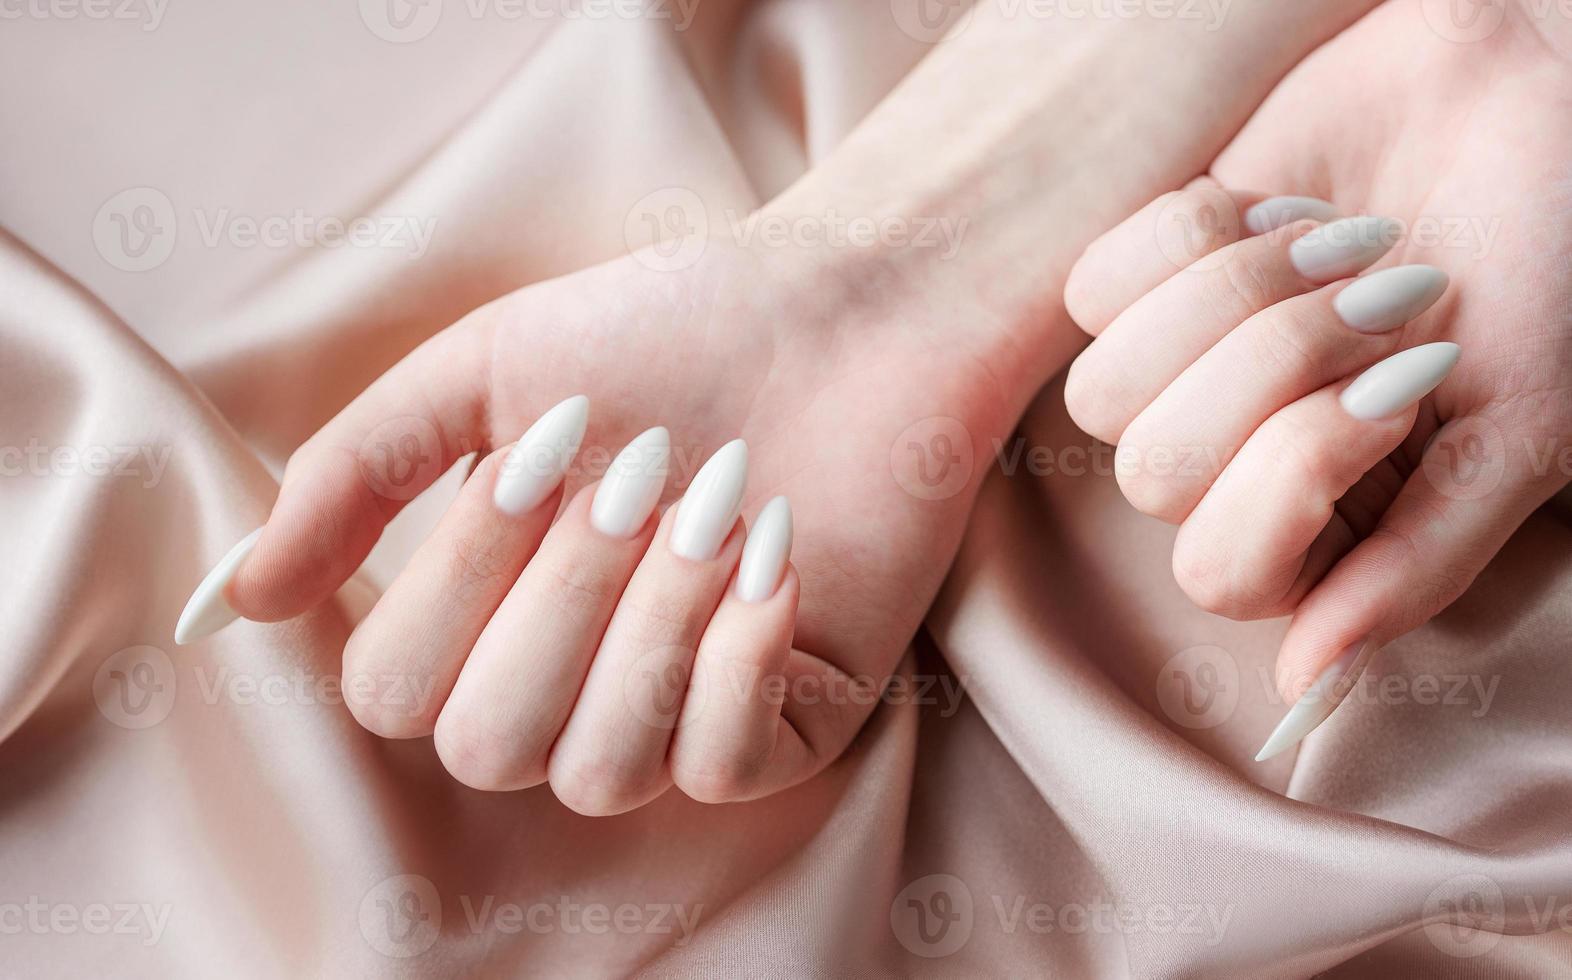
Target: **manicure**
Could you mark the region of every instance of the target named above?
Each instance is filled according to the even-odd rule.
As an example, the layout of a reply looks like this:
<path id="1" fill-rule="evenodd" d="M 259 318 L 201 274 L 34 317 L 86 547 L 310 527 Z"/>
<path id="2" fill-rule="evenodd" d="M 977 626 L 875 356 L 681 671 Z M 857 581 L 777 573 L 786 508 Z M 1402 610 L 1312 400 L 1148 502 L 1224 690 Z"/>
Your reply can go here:
<path id="1" fill-rule="evenodd" d="M 643 527 L 659 500 L 667 478 L 670 445 L 669 432 L 663 427 L 654 427 L 637 436 L 615 458 L 595 492 L 590 515 L 591 524 L 602 533 L 614 538 L 631 538 Z"/>
<path id="2" fill-rule="evenodd" d="M 1343 218 L 1311 230 L 1290 245 L 1290 261 L 1301 275 L 1314 282 L 1327 283 L 1355 275 L 1374 263 L 1399 240 L 1402 225 L 1394 219 L 1370 216 Z"/>
<path id="3" fill-rule="evenodd" d="M 746 481 L 747 449 L 744 440 L 736 439 L 721 447 L 701 468 L 679 504 L 670 540 L 671 551 L 681 557 L 701 561 L 712 559 L 718 552 L 736 521 Z"/>
<path id="4" fill-rule="evenodd" d="M 1256 756 L 1254 761 L 1264 761 L 1294 746 L 1326 720 L 1346 697 L 1364 671 L 1374 647 L 1366 638 L 1347 647 L 1317 678 L 1285 715 Z"/>
<path id="5" fill-rule="evenodd" d="M 1343 391 L 1339 399 L 1343 408 L 1356 419 L 1375 421 L 1390 417 L 1406 409 L 1430 392 L 1444 380 L 1456 364 L 1460 355 L 1460 347 L 1452 342 L 1436 342 L 1401 351 L 1368 368 Z"/>
<path id="6" fill-rule="evenodd" d="M 493 498 L 495 506 L 506 514 L 519 515 L 530 511 L 545 501 L 561 482 L 571 461 L 578 449 L 587 425 L 589 403 L 587 397 L 578 395 L 561 402 L 538 419 L 520 438 L 505 461 L 495 486 Z"/>
<path id="7" fill-rule="evenodd" d="M 245 559 L 252 551 L 262 532 L 263 528 L 257 528 L 232 547 L 207 574 L 192 593 L 181 614 L 174 632 L 174 640 L 177 645 L 185 645 L 215 633 L 239 618 L 223 594 Z"/>
<path id="8" fill-rule="evenodd" d="M 1418 316 L 1435 303 L 1445 291 L 1449 282 L 1447 274 L 1438 268 L 1426 265 L 1405 265 L 1377 271 L 1354 281 L 1339 293 L 1333 301 L 1334 310 L 1347 325 L 1360 333 L 1377 334 L 1399 327 Z"/>
<path id="9" fill-rule="evenodd" d="M 790 556 L 793 534 L 793 522 L 791 510 L 786 497 L 778 495 L 765 505 L 747 536 L 740 564 L 736 586 L 737 595 L 747 602 L 762 602 L 773 596 L 780 583 Z"/>
<path id="10" fill-rule="evenodd" d="M 1309 219 L 1325 222 L 1335 220 L 1339 215 L 1335 205 L 1317 198 L 1301 196 L 1275 196 L 1262 201 L 1246 210 L 1244 217 L 1245 228 L 1253 234 L 1261 234 L 1284 226 L 1296 221 Z"/>

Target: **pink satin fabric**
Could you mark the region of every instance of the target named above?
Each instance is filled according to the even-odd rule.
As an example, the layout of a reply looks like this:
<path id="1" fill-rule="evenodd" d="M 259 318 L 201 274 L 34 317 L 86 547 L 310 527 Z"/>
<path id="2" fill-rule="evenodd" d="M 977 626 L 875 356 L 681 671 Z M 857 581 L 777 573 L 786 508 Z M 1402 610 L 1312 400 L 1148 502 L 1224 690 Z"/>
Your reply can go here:
<path id="1" fill-rule="evenodd" d="M 135 7 L 105 18 L 22 16 L 0 26 L 0 355 L 1 359 L 0 618 L 0 973 L 10 976 L 688 975 L 761 976 L 1546 976 L 1572 959 L 1568 636 L 1572 565 L 1566 516 L 1547 507 L 1452 611 L 1384 652 L 1350 702 L 1298 752 L 1259 766 L 1250 757 L 1283 710 L 1269 673 L 1283 623 L 1233 624 L 1192 608 L 1167 572 L 1173 532 L 1125 504 L 1097 447 L 1066 420 L 1057 388 L 1046 390 L 985 487 L 959 560 L 904 672 L 916 683 L 881 706 L 845 758 L 805 786 L 749 805 L 701 806 L 673 792 L 634 814 L 591 820 L 565 810 L 545 787 L 507 795 L 469 791 L 443 772 L 428 740 L 384 742 L 354 724 L 333 682 L 345 636 L 450 500 L 455 476 L 407 509 L 339 600 L 286 625 L 239 624 L 199 648 L 174 648 L 170 634 L 187 593 L 228 546 L 266 517 L 288 452 L 416 343 L 495 295 L 621 253 L 629 206 L 661 187 L 690 186 L 746 210 L 766 200 L 835 144 L 926 50 L 888 29 L 888 3 L 710 1 L 685 32 L 663 19 L 506 17 L 499 6 L 451 0 L 427 36 L 380 5 L 290 1 Z M 250 243 L 235 228 L 299 214 L 306 223 L 372 217 L 388 247 Z"/>

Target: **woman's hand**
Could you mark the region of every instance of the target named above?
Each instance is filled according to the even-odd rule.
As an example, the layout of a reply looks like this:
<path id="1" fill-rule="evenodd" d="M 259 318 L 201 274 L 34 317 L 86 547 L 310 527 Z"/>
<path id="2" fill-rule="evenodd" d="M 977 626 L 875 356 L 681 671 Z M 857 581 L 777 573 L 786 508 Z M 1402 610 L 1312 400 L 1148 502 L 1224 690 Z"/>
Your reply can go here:
<path id="1" fill-rule="evenodd" d="M 1066 394 L 1073 417 L 1091 434 L 1120 445 L 1120 486 L 1141 511 L 1181 525 L 1173 559 L 1176 578 L 1198 604 L 1236 619 L 1294 615 L 1279 661 L 1278 685 L 1290 701 L 1309 691 L 1262 752 L 1265 757 L 1293 744 L 1331 712 L 1375 649 L 1430 619 L 1458 596 L 1528 514 L 1568 482 L 1568 440 L 1572 433 L 1572 159 L 1572 65 L 1520 6 L 1485 40 L 1460 44 L 1428 28 L 1420 2 L 1389 4 L 1312 56 L 1283 83 L 1212 169 L 1223 185 L 1307 196 L 1336 204 L 1231 192 L 1206 179 L 1159 200 L 1095 243 L 1072 272 L 1066 300 L 1076 320 L 1097 339 L 1073 366 Z M 1340 213 L 1382 216 L 1322 225 Z"/>
<path id="2" fill-rule="evenodd" d="M 291 457 L 272 516 L 228 585 L 209 583 L 184 640 L 221 622 L 225 603 L 249 620 L 283 620 L 325 602 L 359 566 L 391 516 L 464 455 L 481 457 L 447 516 L 352 636 L 345 655 L 345 689 L 378 693 L 349 701 L 365 727 L 392 738 L 435 734 L 438 753 L 456 777 L 481 789 L 515 789 L 548 780 L 567 805 L 586 813 L 615 813 L 646 803 L 675 783 L 699 800 L 752 799 L 800 781 L 837 758 L 871 710 L 945 572 L 983 467 L 974 465 L 971 442 L 1005 429 L 1031 392 L 997 350 L 969 344 L 920 284 L 905 281 L 873 254 L 825 266 L 811 250 L 745 250 L 712 241 L 692 268 L 663 272 L 658 256 L 643 252 L 505 296 L 436 336 L 383 376 Z M 800 529 L 801 615 L 795 573 L 775 570 L 763 601 L 745 602 L 728 583 L 745 545 L 735 517 L 778 495 L 789 496 Z M 670 433 L 668 498 L 685 489 L 684 502 L 658 519 L 647 482 L 597 528 L 589 483 L 632 441 L 632 464 L 660 464 L 652 424 Z M 540 457 L 533 466 L 508 465 L 505 448 L 565 395 L 588 394 L 558 407 L 523 444 Z M 704 528 L 684 527 L 700 485 L 710 487 Z M 555 478 L 570 458 L 564 492 Z"/>

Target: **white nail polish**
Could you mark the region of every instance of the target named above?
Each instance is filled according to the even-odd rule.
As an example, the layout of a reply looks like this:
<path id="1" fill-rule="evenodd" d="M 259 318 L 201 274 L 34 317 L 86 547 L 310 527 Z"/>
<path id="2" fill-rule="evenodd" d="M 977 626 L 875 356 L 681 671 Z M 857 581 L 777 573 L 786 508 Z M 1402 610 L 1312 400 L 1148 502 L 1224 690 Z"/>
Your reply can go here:
<path id="1" fill-rule="evenodd" d="M 739 597 L 748 602 L 761 602 L 772 597 L 778 587 L 790 556 L 793 534 L 793 522 L 791 510 L 786 497 L 778 496 L 769 501 L 761 511 L 746 539 L 737 577 L 736 590 Z"/>
<path id="2" fill-rule="evenodd" d="M 736 521 L 746 481 L 747 449 L 744 440 L 736 439 L 726 444 L 709 459 L 694 478 L 679 505 L 670 539 L 670 549 L 678 556 L 701 561 L 714 558 Z"/>
<path id="3" fill-rule="evenodd" d="M 629 443 L 612 462 L 596 491 L 591 508 L 590 523 L 602 533 L 615 538 L 631 538 L 642 528 L 659 501 L 667 477 L 670 446 L 669 432 L 663 427 L 654 427 L 641 434 Z"/>
<path id="4" fill-rule="evenodd" d="M 1335 205 L 1320 199 L 1301 196 L 1277 196 L 1262 201 L 1247 210 L 1244 216 L 1245 228 L 1253 234 L 1261 234 L 1300 220 L 1333 221 L 1339 216 Z"/>
<path id="5" fill-rule="evenodd" d="M 1328 283 L 1357 274 L 1374 263 L 1397 243 L 1401 232 L 1401 224 L 1393 219 L 1371 216 L 1360 216 L 1341 219 L 1316 228 L 1297 239 L 1290 247 L 1290 261 L 1300 274 L 1311 281 Z"/>
<path id="6" fill-rule="evenodd" d="M 526 513 L 543 503 L 558 486 L 578 449 L 587 425 L 589 402 L 586 396 L 578 395 L 559 403 L 539 418 L 520 438 L 508 456 L 497 479 L 493 497 L 495 506 L 504 513 L 515 515 Z"/>
<path id="7" fill-rule="evenodd" d="M 1360 640 L 1346 648 L 1333 663 L 1326 667 L 1313 683 L 1293 705 L 1271 734 L 1255 758 L 1257 762 L 1264 761 L 1295 745 L 1326 720 L 1346 697 L 1363 672 L 1375 647 L 1366 640 Z"/>
<path id="8" fill-rule="evenodd" d="M 215 633 L 239 618 L 226 599 L 224 591 L 234 577 L 244 559 L 251 553 L 262 532 L 263 528 L 257 528 L 233 546 L 206 575 L 189 598 L 180 616 L 174 632 L 174 640 L 177 645 L 185 645 Z"/>
<path id="9" fill-rule="evenodd" d="M 1354 418 L 1373 421 L 1389 417 L 1407 408 L 1439 385 L 1456 365 L 1460 354 L 1460 346 L 1449 342 L 1436 342 L 1401 351 L 1373 365 L 1352 382 L 1340 395 L 1341 406 Z"/>
<path id="10" fill-rule="evenodd" d="M 1378 334 L 1399 327 L 1418 316 L 1435 303 L 1446 290 L 1449 280 L 1447 274 L 1439 268 L 1426 265 L 1405 265 L 1377 271 L 1354 281 L 1341 291 L 1333 301 L 1334 310 L 1346 325 L 1361 333 Z"/>

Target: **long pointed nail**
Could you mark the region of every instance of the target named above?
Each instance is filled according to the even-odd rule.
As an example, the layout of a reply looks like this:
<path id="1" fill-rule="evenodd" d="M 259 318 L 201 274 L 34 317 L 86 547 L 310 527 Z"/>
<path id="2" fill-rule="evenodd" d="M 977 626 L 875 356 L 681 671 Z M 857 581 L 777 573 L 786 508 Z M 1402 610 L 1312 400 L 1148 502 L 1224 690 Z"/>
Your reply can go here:
<path id="1" fill-rule="evenodd" d="M 1264 761 L 1294 746 L 1326 720 L 1346 697 L 1363 672 L 1375 647 L 1367 640 L 1360 640 L 1346 648 L 1332 664 L 1325 668 L 1315 681 L 1293 705 L 1269 737 L 1254 759 L 1258 762 Z"/>
<path id="2" fill-rule="evenodd" d="M 736 439 L 721 447 L 700 469 L 679 504 L 670 540 L 670 549 L 678 556 L 701 561 L 709 560 L 716 555 L 736 521 L 746 481 L 747 449 L 744 440 Z"/>
<path id="3" fill-rule="evenodd" d="M 520 438 L 506 459 L 495 486 L 493 500 L 498 509 L 510 515 L 524 514 L 543 503 L 558 486 L 578 449 L 587 425 L 589 402 L 586 396 L 576 395 L 563 401 L 541 416 Z"/>
<path id="4" fill-rule="evenodd" d="M 1449 282 L 1447 274 L 1439 268 L 1426 265 L 1405 265 L 1377 271 L 1354 281 L 1340 292 L 1333 301 L 1334 310 L 1346 325 L 1361 333 L 1377 334 L 1399 327 L 1418 316 L 1436 302 L 1445 291 Z"/>
<path id="5" fill-rule="evenodd" d="M 591 507 L 590 519 L 593 526 L 604 534 L 616 538 L 631 538 L 642 528 L 659 501 L 667 479 L 670 441 L 666 428 L 657 426 L 642 433 L 628 444 L 612 462 L 596 491 Z"/>
<path id="6" fill-rule="evenodd" d="M 1436 342 L 1401 351 L 1370 367 L 1351 383 L 1340 395 L 1341 406 L 1354 418 L 1373 421 L 1386 418 L 1403 411 L 1438 386 L 1456 365 L 1460 355 L 1460 346 L 1449 342 Z"/>
<path id="7" fill-rule="evenodd" d="M 786 497 L 778 496 L 769 501 L 761 511 L 746 539 L 740 564 L 736 586 L 737 595 L 747 602 L 761 602 L 773 596 L 780 583 L 790 555 L 793 536 L 793 524 L 792 513 Z"/>
<path id="8" fill-rule="evenodd" d="M 1300 274 L 1311 281 L 1328 283 L 1355 275 L 1376 262 L 1399 240 L 1401 224 L 1390 217 L 1360 216 L 1337 220 L 1314 229 L 1297 239 L 1290 247 L 1290 261 Z"/>
<path id="9" fill-rule="evenodd" d="M 176 645 L 185 645 L 210 635 L 224 628 L 239 617 L 229 604 L 224 592 L 244 560 L 252 551 L 262 532 L 263 528 L 257 528 L 233 546 L 206 575 L 189 598 L 179 618 L 174 633 Z"/>
<path id="10" fill-rule="evenodd" d="M 1244 217 L 1245 228 L 1253 234 L 1262 234 L 1296 221 L 1309 219 L 1325 222 L 1334 220 L 1340 215 L 1335 205 L 1317 198 L 1300 196 L 1276 196 L 1262 201 L 1247 210 Z"/>

